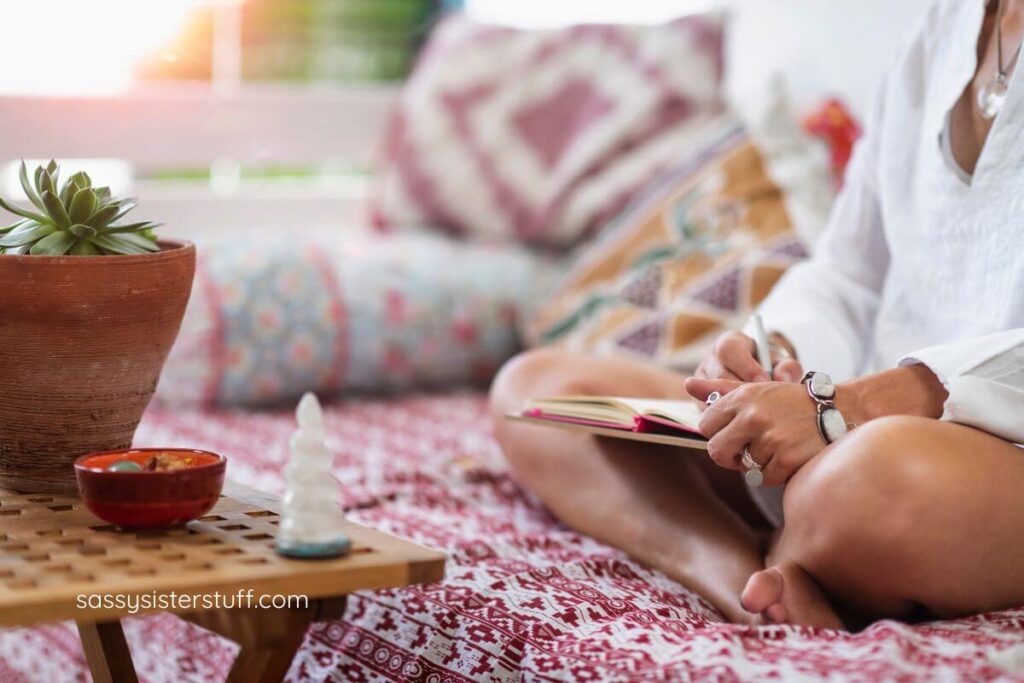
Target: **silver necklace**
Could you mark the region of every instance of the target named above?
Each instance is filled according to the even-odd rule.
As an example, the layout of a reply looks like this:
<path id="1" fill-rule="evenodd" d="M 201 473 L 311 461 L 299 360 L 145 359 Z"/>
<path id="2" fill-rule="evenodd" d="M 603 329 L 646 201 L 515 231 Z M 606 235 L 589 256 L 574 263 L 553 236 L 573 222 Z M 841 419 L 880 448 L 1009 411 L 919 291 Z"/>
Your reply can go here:
<path id="1" fill-rule="evenodd" d="M 996 25 L 997 57 L 997 76 L 994 80 L 981 88 L 977 94 L 977 106 L 983 118 L 987 120 L 992 120 L 998 115 L 1003 107 L 1008 90 L 1008 75 L 1009 64 L 1004 64 L 1003 56 L 1001 27 L 1003 12 L 1003 0 L 999 0 L 997 11 Z M 1022 50 L 1019 45 L 1010 63 L 1014 61 Z"/>

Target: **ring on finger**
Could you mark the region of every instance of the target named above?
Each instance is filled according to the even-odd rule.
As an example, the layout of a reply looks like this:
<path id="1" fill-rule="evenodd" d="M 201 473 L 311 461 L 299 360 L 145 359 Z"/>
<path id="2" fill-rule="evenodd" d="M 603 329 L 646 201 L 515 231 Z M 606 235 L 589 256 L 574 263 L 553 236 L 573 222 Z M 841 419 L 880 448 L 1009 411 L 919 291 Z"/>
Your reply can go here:
<path id="1" fill-rule="evenodd" d="M 745 469 L 761 469 L 761 465 L 755 461 L 749 451 L 749 447 L 745 446 L 742 451 L 741 456 L 741 463 Z"/>
<path id="2" fill-rule="evenodd" d="M 744 446 L 742 453 L 741 463 L 745 469 L 744 477 L 747 484 L 752 487 L 758 487 L 762 485 L 764 479 L 762 466 L 754 460 L 749 451 L 749 447 Z"/>

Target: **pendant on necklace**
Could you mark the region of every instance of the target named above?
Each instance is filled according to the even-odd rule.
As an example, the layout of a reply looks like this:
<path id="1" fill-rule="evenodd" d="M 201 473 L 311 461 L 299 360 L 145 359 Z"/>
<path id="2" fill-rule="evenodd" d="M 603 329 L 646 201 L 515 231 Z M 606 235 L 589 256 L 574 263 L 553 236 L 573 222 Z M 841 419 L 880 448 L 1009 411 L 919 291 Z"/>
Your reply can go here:
<path id="1" fill-rule="evenodd" d="M 1005 78 L 997 78 L 996 80 L 983 87 L 978 91 L 977 98 L 977 106 L 983 118 L 987 120 L 992 120 L 999 114 L 1004 104 L 1008 90 L 1007 84 Z"/>

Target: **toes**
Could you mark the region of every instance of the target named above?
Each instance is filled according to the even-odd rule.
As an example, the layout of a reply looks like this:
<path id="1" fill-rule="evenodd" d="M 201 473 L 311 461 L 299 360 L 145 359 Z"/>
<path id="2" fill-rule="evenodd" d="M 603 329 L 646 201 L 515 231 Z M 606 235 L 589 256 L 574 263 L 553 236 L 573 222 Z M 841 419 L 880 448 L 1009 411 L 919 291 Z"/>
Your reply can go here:
<path id="1" fill-rule="evenodd" d="M 793 564 L 783 564 L 777 568 L 773 567 L 753 574 L 748 581 L 741 596 L 741 603 L 744 609 L 759 616 L 766 623 L 778 624 L 789 623 L 822 628 L 843 629 L 844 625 L 821 590 L 803 570 Z"/>
<path id="2" fill-rule="evenodd" d="M 781 602 L 784 588 L 784 582 L 781 573 L 773 567 L 765 570 L 757 572 L 750 577 L 741 595 L 741 605 L 748 611 L 752 613 L 764 613 L 771 607 Z"/>
<path id="3" fill-rule="evenodd" d="M 767 621 L 774 624 L 783 624 L 788 622 L 788 612 L 784 604 L 780 602 L 768 607 L 764 614 Z"/>

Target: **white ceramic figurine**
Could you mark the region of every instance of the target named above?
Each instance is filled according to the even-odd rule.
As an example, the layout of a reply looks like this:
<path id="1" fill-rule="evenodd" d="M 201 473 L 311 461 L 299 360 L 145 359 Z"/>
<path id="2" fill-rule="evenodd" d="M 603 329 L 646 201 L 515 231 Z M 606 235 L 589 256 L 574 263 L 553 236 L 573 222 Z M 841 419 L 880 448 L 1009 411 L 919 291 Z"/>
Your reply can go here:
<path id="1" fill-rule="evenodd" d="M 296 413 L 298 428 L 290 439 L 290 460 L 284 471 L 286 490 L 283 503 L 283 514 L 278 533 L 277 551 L 283 555 L 299 558 L 314 558 L 335 557 L 347 553 L 351 544 L 343 532 L 344 516 L 337 503 L 338 482 L 330 473 L 332 455 L 325 445 L 326 432 L 320 403 L 314 394 L 306 393 L 299 402 Z"/>

